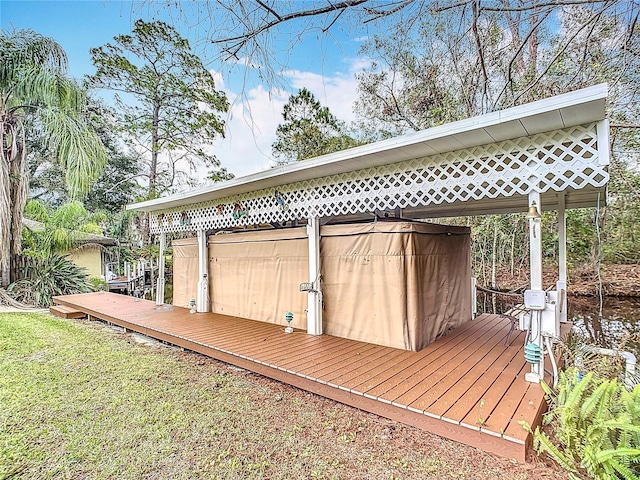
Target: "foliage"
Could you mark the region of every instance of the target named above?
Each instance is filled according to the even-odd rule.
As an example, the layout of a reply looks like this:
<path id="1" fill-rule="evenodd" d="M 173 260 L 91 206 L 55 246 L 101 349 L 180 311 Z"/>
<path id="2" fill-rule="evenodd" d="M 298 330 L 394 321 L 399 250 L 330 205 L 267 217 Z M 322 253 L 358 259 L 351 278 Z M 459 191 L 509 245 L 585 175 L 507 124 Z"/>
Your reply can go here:
<path id="1" fill-rule="evenodd" d="M 55 253 L 44 257 L 38 256 L 26 256 L 25 278 L 9 285 L 7 290 L 13 298 L 22 303 L 45 307 L 52 305 L 52 297 L 59 295 L 64 295 L 89 292 L 93 289 L 87 280 L 86 270 L 77 266 L 60 254 Z"/>
<path id="2" fill-rule="evenodd" d="M 553 392 L 544 384 L 545 390 L 550 400 L 550 411 L 546 414 L 545 423 L 552 424 L 554 433 L 551 438 L 538 427 L 534 435 L 534 446 L 539 453 L 546 453 L 561 465 L 572 473 L 572 478 L 581 478 L 585 476 L 599 480 L 622 479 L 632 480 L 640 478 L 640 384 L 630 393 L 618 379 L 598 379 L 592 371 L 582 377 L 575 367 L 560 373 L 557 392 Z"/>
<path id="3" fill-rule="evenodd" d="M 292 95 L 284 106 L 283 115 L 284 123 L 280 124 L 276 131 L 276 140 L 272 146 L 273 152 L 281 164 L 302 160 L 346 149 L 357 145 L 357 142 L 345 133 L 345 129 L 341 122 L 329 111 L 328 107 L 323 107 L 311 92 L 303 87 L 296 95 Z"/>
<path id="4" fill-rule="evenodd" d="M 102 279 L 94 277 L 88 279 L 89 284 L 91 285 L 92 291 L 108 291 L 108 285 L 106 281 Z"/>
<path id="5" fill-rule="evenodd" d="M 50 212 L 48 208 L 43 202 L 36 200 L 28 200 L 25 210 L 25 217 L 32 220 L 42 223 L 42 228 L 30 228 L 26 225 L 23 231 L 25 253 L 34 256 L 44 257 L 52 253 L 65 253 L 78 246 L 79 242 L 87 242 L 90 238 L 90 234 L 102 235 L 102 229 L 99 224 L 105 221 L 107 216 L 102 212 L 89 214 L 82 203 L 75 201 L 71 201 Z"/>
<path id="6" fill-rule="evenodd" d="M 114 43 L 91 49 L 92 60 L 98 71 L 88 80 L 93 87 L 114 90 L 116 103 L 120 112 L 119 122 L 122 130 L 130 141 L 136 143 L 147 153 L 145 174 L 149 179 L 148 198 L 154 198 L 173 187 L 179 179 L 186 180 L 187 175 L 182 168 L 193 170 L 199 161 L 210 167 L 219 167 L 219 162 L 212 153 L 205 150 L 204 146 L 224 132 L 224 122 L 217 113 L 228 111 L 228 102 L 224 93 L 216 90 L 213 76 L 205 67 L 200 58 L 193 54 L 188 41 L 184 38 L 170 25 L 161 21 L 149 22 L 137 20 L 131 34 L 114 37 Z"/>
<path id="7" fill-rule="evenodd" d="M 67 60 L 64 51 L 55 41 L 30 30 L 1 31 L 0 36 L 0 270 L 4 283 L 8 281 L 8 267 L 11 256 L 21 251 L 22 214 L 28 195 L 29 173 L 25 138 L 27 128 L 39 128 L 47 150 L 60 165 L 65 174 L 65 180 L 71 196 L 75 196 L 86 193 L 106 162 L 106 155 L 103 145 L 86 120 L 84 91 L 66 76 Z"/>
<path id="8" fill-rule="evenodd" d="M 88 97 L 87 116 L 93 130 L 97 133 L 107 152 L 107 162 L 101 174 L 95 181 L 90 191 L 82 196 L 83 203 L 91 211 L 103 210 L 115 215 L 127 204 L 135 199 L 141 186 L 135 181 L 140 172 L 139 155 L 125 145 L 118 136 L 114 111 L 101 101 Z M 68 193 L 62 168 L 58 163 L 52 162 L 44 144 L 41 129 L 33 128 L 28 133 L 26 141 L 28 148 L 30 198 L 42 200 L 55 209 L 73 199 Z"/>

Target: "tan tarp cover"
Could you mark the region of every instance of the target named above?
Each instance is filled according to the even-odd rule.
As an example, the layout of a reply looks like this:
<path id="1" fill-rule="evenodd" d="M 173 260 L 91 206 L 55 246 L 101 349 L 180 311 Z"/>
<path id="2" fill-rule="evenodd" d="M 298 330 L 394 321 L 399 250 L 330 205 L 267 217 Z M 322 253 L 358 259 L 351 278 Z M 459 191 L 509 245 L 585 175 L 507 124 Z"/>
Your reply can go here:
<path id="1" fill-rule="evenodd" d="M 197 293 L 198 271 L 198 245 L 197 238 L 175 240 L 172 242 L 173 252 L 173 305 L 184 307 L 189 307 L 189 303 L 191 299 L 196 299 Z"/>
<path id="2" fill-rule="evenodd" d="M 379 222 L 365 225 L 332 225 L 322 227 L 321 249 L 324 299 L 324 330 L 327 334 L 409 350 L 420 350 L 453 328 L 471 319 L 470 266 L 470 241 L 469 230 L 465 228 L 406 222 Z"/>
<path id="3" fill-rule="evenodd" d="M 471 318 L 470 267 L 470 237 L 468 228 L 406 222 L 380 222 L 376 223 L 322 226 L 321 231 L 321 256 L 324 309 L 324 331 L 331 335 L 409 350 L 419 350 L 440 336 Z M 306 329 L 307 294 L 299 292 L 299 284 L 308 280 L 308 244 L 306 229 L 302 228 L 236 233 L 209 237 L 209 285 L 212 311 L 220 313 L 285 325 L 284 314 L 288 311 L 294 313 L 294 327 Z M 197 243 L 195 239 L 174 241 L 174 304 L 184 306 L 195 296 L 197 279 Z"/>
<path id="4" fill-rule="evenodd" d="M 294 315 L 293 327 L 306 329 L 306 315 L 304 311 L 307 306 L 307 294 L 299 293 L 299 284 L 308 280 L 308 242 L 305 227 L 296 228 L 217 235 L 209 237 L 209 267 L 211 310 L 214 312 L 273 323 L 285 325 L 284 315 L 290 310 Z"/>

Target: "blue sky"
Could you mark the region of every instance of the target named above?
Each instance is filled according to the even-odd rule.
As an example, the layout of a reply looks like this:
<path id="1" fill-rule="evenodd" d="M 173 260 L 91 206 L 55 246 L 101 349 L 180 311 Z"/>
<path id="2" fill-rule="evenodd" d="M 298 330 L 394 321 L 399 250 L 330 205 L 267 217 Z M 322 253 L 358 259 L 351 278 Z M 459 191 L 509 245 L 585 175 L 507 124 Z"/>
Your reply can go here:
<path id="1" fill-rule="evenodd" d="M 291 52 L 281 47 L 278 62 L 286 69 L 282 77 L 286 85 L 284 89 L 273 88 L 261 82 L 251 69 L 247 70 L 211 61 L 206 64 L 215 72 L 219 88 L 226 92 L 232 105 L 227 121 L 227 139 L 216 142 L 214 151 L 225 167 L 238 176 L 269 168 L 271 161 L 271 145 L 275 138 L 275 131 L 281 119 L 282 109 L 290 94 L 305 86 L 339 118 L 346 121 L 353 120 L 352 104 L 356 97 L 356 85 L 354 74 L 367 64 L 366 60 L 356 57 L 362 32 L 357 28 L 350 32 L 333 29 L 331 37 L 311 34 Z M 114 36 L 129 33 L 136 18 L 148 20 L 159 18 L 174 25 L 182 35 L 187 37 L 198 53 L 209 61 L 215 52 L 209 45 L 207 32 L 211 27 L 211 22 L 206 21 L 195 27 L 177 15 L 162 9 L 159 3 L 144 7 L 132 7 L 132 2 L 124 1 L 0 0 L 0 27 L 5 28 L 32 29 L 39 33 L 54 38 L 65 50 L 68 56 L 70 74 L 78 79 L 95 71 L 90 59 L 89 49 L 112 41 Z M 289 35 L 284 34 L 276 40 L 283 47 L 289 40 Z M 293 27 L 287 26 L 284 31 Z"/>

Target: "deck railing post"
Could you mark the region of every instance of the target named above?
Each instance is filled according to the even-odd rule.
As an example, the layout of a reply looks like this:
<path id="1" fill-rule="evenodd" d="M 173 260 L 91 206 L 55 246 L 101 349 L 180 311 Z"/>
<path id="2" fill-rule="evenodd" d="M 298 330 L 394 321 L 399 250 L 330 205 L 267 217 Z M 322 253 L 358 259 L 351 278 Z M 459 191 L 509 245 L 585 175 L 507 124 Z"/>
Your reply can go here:
<path id="1" fill-rule="evenodd" d="M 209 312 L 208 271 L 208 260 L 207 235 L 205 230 L 198 230 L 197 234 L 198 244 L 198 265 L 199 279 L 197 289 L 196 307 L 198 312 Z"/>
<path id="2" fill-rule="evenodd" d="M 166 239 L 166 234 L 164 231 L 160 233 L 160 247 L 158 263 L 158 274 L 156 296 L 156 305 L 160 306 L 164 304 L 165 274 L 164 272 L 165 268 L 165 261 Z"/>
<path id="3" fill-rule="evenodd" d="M 313 335 L 322 335 L 322 304 L 320 250 L 320 221 L 319 217 L 315 216 L 308 219 L 307 230 L 309 250 L 309 281 L 312 285 L 312 289 L 308 293 L 307 322 L 307 333 Z"/>
<path id="4" fill-rule="evenodd" d="M 530 255 L 530 289 L 533 291 L 544 292 L 542 276 L 542 244 L 541 235 L 542 231 L 540 218 L 529 218 L 529 225 Z M 536 345 L 541 353 L 541 361 L 537 363 L 532 363 L 530 372 L 525 375 L 527 381 L 539 383 L 543 377 L 544 367 L 544 341 L 541 332 L 542 310 L 532 310 L 531 314 L 529 342 Z M 541 216 L 542 210 L 540 200 L 540 193 L 532 190 L 529 194 L 529 207 L 536 207 Z"/>

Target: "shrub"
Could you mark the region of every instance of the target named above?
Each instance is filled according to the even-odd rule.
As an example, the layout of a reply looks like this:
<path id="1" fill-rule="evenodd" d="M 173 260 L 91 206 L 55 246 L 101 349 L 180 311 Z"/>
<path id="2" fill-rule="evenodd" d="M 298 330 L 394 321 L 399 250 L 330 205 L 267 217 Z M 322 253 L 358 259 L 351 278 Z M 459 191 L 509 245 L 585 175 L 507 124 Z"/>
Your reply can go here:
<path id="1" fill-rule="evenodd" d="M 25 278 L 10 285 L 7 290 L 14 299 L 26 304 L 47 307 L 52 305 L 52 296 L 89 292 L 93 290 L 87 280 L 86 270 L 76 265 L 59 254 L 52 254 L 45 257 L 28 256 L 25 268 Z"/>
<path id="2" fill-rule="evenodd" d="M 628 391 L 618 379 L 607 379 L 597 378 L 592 371 L 583 376 L 575 367 L 560 373 L 557 391 L 553 392 L 549 387 L 543 384 L 550 403 L 550 410 L 545 416 L 545 424 L 549 426 L 549 435 L 537 428 L 534 434 L 534 447 L 538 453 L 545 453 L 571 472 L 570 478 L 593 478 L 599 480 L 621 479 L 630 480 L 638 480 L 640 473 L 640 385 L 636 386 L 633 391 Z"/>
<path id="3" fill-rule="evenodd" d="M 100 278 L 93 277 L 88 279 L 88 281 L 91 286 L 92 291 L 108 291 L 108 285 L 106 281 Z"/>

